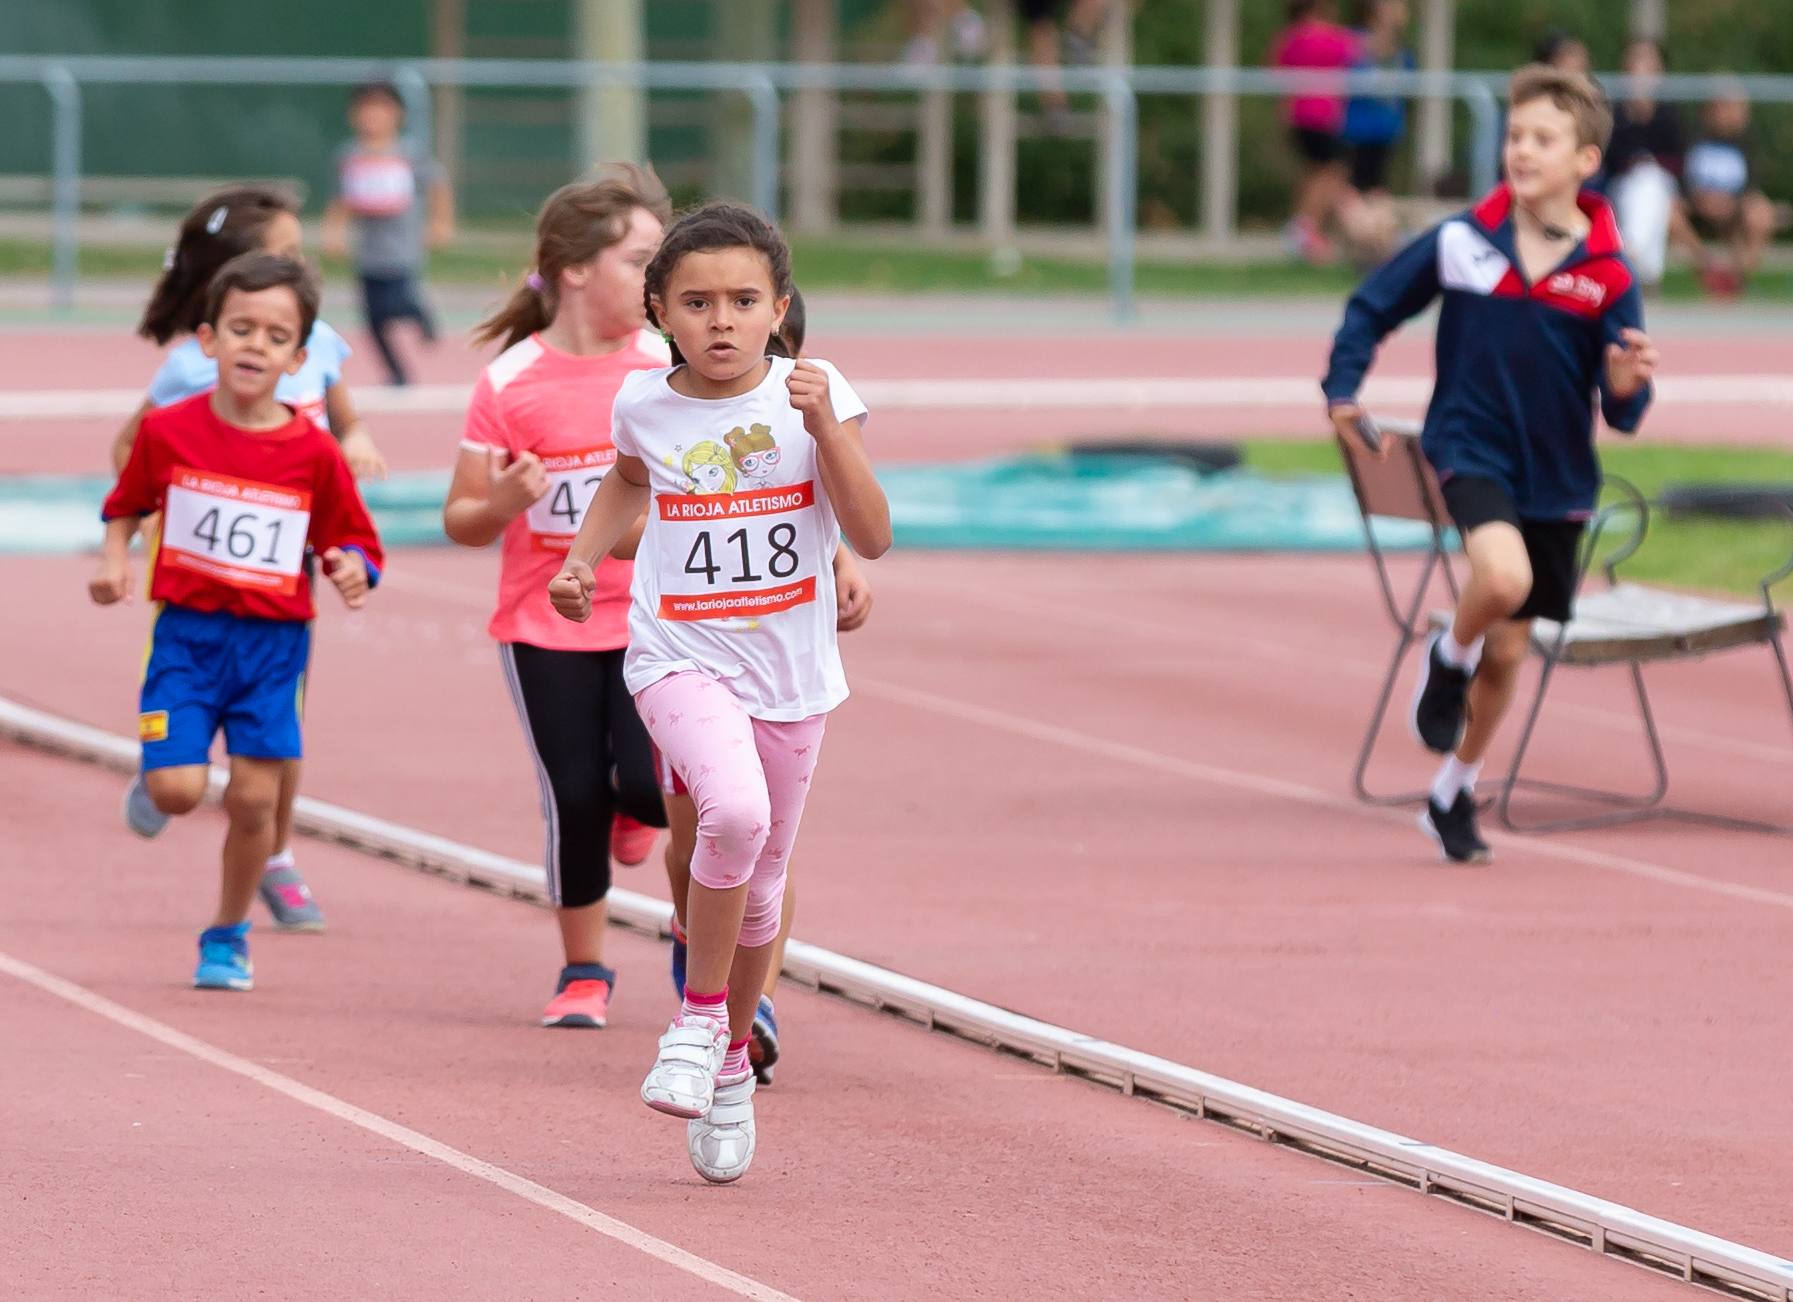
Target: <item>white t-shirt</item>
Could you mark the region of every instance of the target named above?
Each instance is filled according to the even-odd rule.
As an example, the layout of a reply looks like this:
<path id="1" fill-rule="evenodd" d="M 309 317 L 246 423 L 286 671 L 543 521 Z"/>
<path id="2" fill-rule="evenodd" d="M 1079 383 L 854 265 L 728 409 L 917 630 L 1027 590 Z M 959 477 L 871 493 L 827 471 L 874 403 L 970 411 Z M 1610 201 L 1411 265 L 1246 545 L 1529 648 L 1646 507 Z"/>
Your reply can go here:
<path id="1" fill-rule="evenodd" d="M 728 685 L 752 717 L 785 723 L 830 711 L 848 696 L 836 640 L 836 604 L 832 562 L 841 531 L 820 477 L 816 447 L 785 386 L 795 362 L 772 357 L 764 382 L 745 395 L 713 400 L 685 397 L 668 384 L 674 368 L 635 371 L 625 378 L 614 405 L 611 434 L 617 451 L 646 463 L 653 498 L 635 566 L 624 678 L 632 694 L 675 672 L 699 671 Z M 841 374 L 826 361 L 813 362 L 827 374 L 836 419 L 864 421 L 867 409 Z"/>

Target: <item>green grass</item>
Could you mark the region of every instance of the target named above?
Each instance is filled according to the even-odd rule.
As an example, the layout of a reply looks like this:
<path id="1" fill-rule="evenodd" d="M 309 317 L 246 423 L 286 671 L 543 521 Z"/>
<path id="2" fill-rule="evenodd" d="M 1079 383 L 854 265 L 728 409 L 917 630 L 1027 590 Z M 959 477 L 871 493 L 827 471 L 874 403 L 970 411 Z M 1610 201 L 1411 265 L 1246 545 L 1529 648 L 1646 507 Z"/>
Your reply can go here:
<path id="1" fill-rule="evenodd" d="M 989 257 L 981 252 L 931 249 L 839 239 L 797 238 L 792 247 L 799 281 L 806 289 L 903 293 L 942 292 L 991 292 L 1017 294 L 1101 294 L 1107 291 L 1107 268 L 1102 261 L 1059 257 L 1026 257 L 1011 275 L 998 274 Z M 1345 267 L 1312 268 L 1284 261 L 1234 263 L 1146 262 L 1138 264 L 1136 286 L 1141 295 L 1230 297 L 1299 296 L 1342 297 L 1355 285 L 1358 274 Z M 430 276 L 435 283 L 505 286 L 522 271 L 529 255 L 526 237 L 519 235 L 513 244 L 462 244 L 432 255 Z M 79 273 L 85 277 L 151 280 L 159 272 L 161 249 L 89 246 L 80 250 Z M 48 276 L 51 263 L 49 244 L 39 240 L 0 239 L 0 276 Z M 1752 283 L 1750 297 L 1780 301 L 1793 300 L 1793 270 L 1764 271 Z M 1680 269 L 1670 271 L 1661 294 L 1667 300 L 1696 300 L 1702 293 L 1692 274 Z M 326 257 L 324 270 L 333 276 L 348 274 L 347 265 Z"/>
<path id="2" fill-rule="evenodd" d="M 1650 534 L 1639 552 L 1620 572 L 1636 580 L 1681 588 L 1756 595 L 1760 578 L 1782 565 L 1793 550 L 1793 525 L 1771 521 L 1757 522 L 1694 517 L 1652 516 Z M 1642 443 L 1634 445 L 1603 444 L 1602 461 L 1608 475 L 1624 478 L 1652 498 L 1667 486 L 1717 482 L 1793 485 L 1793 453 L 1771 449 L 1699 448 Z M 1277 476 L 1341 473 L 1339 453 L 1331 441 L 1254 441 L 1246 444 L 1247 465 L 1262 473 Z M 1776 592 L 1783 599 L 1793 592 L 1793 579 Z"/>

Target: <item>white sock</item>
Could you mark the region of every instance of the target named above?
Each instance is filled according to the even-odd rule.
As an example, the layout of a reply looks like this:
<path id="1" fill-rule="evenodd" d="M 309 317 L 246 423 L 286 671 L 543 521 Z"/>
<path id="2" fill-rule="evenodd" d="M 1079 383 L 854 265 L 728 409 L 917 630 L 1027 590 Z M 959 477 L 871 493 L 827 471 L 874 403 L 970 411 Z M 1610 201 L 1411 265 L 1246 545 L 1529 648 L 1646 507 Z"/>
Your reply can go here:
<path id="1" fill-rule="evenodd" d="M 272 856 L 267 861 L 265 871 L 276 871 L 284 869 L 292 869 L 295 865 L 295 857 L 290 847 Z"/>
<path id="2" fill-rule="evenodd" d="M 1466 791 L 1473 794 L 1475 784 L 1482 766 L 1480 761 L 1473 764 L 1466 764 L 1453 755 L 1446 757 L 1431 786 L 1431 798 L 1443 808 L 1449 809 L 1461 793 Z"/>
<path id="3" fill-rule="evenodd" d="M 1483 645 L 1483 638 L 1477 637 L 1474 642 L 1466 646 L 1456 640 L 1452 631 L 1447 629 L 1442 632 L 1438 642 L 1441 657 L 1451 666 L 1473 673 L 1479 661 Z"/>

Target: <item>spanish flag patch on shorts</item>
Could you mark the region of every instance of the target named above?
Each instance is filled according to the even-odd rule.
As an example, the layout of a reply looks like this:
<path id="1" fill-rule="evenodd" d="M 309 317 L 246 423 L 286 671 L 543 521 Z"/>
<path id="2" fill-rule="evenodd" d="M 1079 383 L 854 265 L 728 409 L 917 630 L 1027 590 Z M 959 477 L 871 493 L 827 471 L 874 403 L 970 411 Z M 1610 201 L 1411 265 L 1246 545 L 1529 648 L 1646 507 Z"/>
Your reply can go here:
<path id="1" fill-rule="evenodd" d="M 139 714 L 139 736 L 141 742 L 154 742 L 167 740 L 168 734 L 168 713 L 165 709 Z"/>

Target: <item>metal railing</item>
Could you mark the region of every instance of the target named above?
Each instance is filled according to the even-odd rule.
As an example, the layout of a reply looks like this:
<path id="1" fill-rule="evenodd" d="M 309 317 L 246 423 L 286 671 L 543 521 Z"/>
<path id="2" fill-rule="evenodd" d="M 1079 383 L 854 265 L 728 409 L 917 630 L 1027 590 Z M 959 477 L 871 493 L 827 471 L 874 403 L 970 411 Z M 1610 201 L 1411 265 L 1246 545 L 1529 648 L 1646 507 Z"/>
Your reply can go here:
<path id="1" fill-rule="evenodd" d="M 1455 101 L 1466 105 L 1472 123 L 1469 177 L 1475 193 L 1495 184 L 1505 73 L 1370 70 L 1347 73 L 1216 67 L 1119 67 L 1047 70 L 1010 63 L 957 66 L 701 62 L 614 64 L 551 60 L 447 59 L 392 60 L 77 56 L 0 56 L 0 83 L 41 84 L 52 104 L 52 301 L 59 310 L 72 307 L 77 280 L 83 85 L 234 85 L 347 86 L 378 79 L 391 80 L 408 104 L 408 131 L 428 137 L 432 88 L 608 88 L 739 93 L 751 105 L 751 202 L 774 217 L 781 207 L 780 96 L 796 91 L 1016 95 L 1054 89 L 1096 96 L 1104 109 L 1097 145 L 1105 158 L 1099 207 L 1106 239 L 1109 295 L 1117 321 L 1134 316 L 1139 98 L 1143 95 L 1234 98 L 1309 93 Z M 1647 86 L 1657 101 L 1692 102 L 1735 89 L 1757 102 L 1793 103 L 1793 76 L 1679 76 L 1652 79 Z M 1013 134 L 1005 141 L 982 141 L 985 177 L 1013 178 Z M 1632 93 L 1630 78 L 1603 78 L 1617 98 Z"/>

